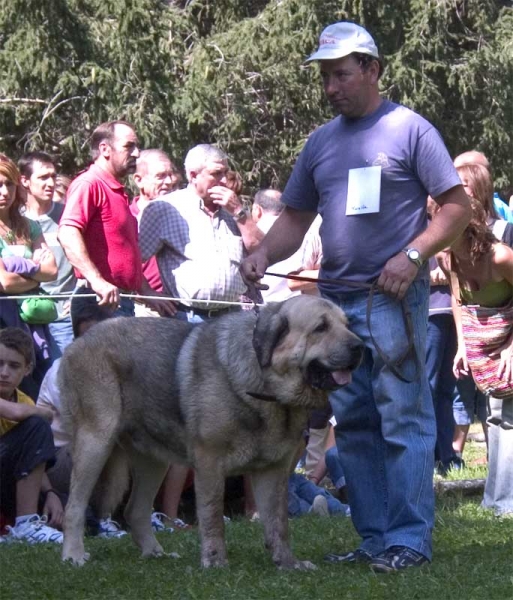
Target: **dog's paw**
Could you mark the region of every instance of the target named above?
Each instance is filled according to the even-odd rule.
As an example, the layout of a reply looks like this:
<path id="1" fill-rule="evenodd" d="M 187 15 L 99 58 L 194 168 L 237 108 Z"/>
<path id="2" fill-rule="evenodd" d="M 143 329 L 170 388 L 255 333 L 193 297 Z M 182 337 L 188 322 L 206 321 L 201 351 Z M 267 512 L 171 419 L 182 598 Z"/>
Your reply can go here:
<path id="1" fill-rule="evenodd" d="M 167 556 L 165 552 L 160 544 L 157 544 L 153 546 L 142 550 L 142 557 L 145 558 L 151 558 Z"/>
<path id="2" fill-rule="evenodd" d="M 313 563 L 309 561 L 296 561 L 296 564 L 294 565 L 294 569 L 301 570 L 316 570 L 317 566 Z"/>
<path id="3" fill-rule="evenodd" d="M 316 570 L 317 566 L 313 563 L 309 561 L 292 560 L 290 561 L 285 561 L 281 563 L 276 563 L 279 570 Z"/>
<path id="4" fill-rule="evenodd" d="M 228 564 L 227 560 L 219 557 L 210 557 L 206 558 L 202 558 L 201 563 L 202 568 L 219 568 L 226 567 Z"/>
<path id="5" fill-rule="evenodd" d="M 201 558 L 201 566 L 205 568 L 214 568 L 225 567 L 228 563 L 224 546 L 220 544 L 210 543 L 212 544 L 206 544 L 202 547 Z"/>
<path id="6" fill-rule="evenodd" d="M 83 566 L 90 558 L 90 554 L 86 552 L 82 554 L 73 555 L 71 554 L 66 555 L 63 553 L 62 557 L 62 561 L 70 563 L 74 566 Z"/>

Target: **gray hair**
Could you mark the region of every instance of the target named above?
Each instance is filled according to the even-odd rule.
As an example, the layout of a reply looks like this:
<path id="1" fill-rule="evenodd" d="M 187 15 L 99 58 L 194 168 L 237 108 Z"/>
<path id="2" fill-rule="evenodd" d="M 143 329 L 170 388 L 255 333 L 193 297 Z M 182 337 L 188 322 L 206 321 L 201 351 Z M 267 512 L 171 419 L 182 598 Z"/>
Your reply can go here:
<path id="1" fill-rule="evenodd" d="M 223 151 L 216 147 L 208 144 L 200 144 L 190 149 L 185 158 L 184 164 L 187 180 L 190 181 L 190 172 L 199 172 L 204 168 L 208 162 L 220 162 L 227 163 L 228 159 L 227 155 Z"/>
<path id="2" fill-rule="evenodd" d="M 267 188 L 266 189 L 262 189 L 256 192 L 254 199 L 254 203 L 260 207 L 264 213 L 279 215 L 286 206 L 281 201 L 281 196 L 282 194 L 279 190 Z"/>
<path id="3" fill-rule="evenodd" d="M 136 172 L 140 175 L 144 175 L 147 171 L 148 164 L 154 160 L 159 161 L 169 161 L 174 166 L 171 160 L 167 154 L 163 150 L 159 149 L 148 149 L 141 151 L 139 156 L 137 160 L 137 165 Z"/>

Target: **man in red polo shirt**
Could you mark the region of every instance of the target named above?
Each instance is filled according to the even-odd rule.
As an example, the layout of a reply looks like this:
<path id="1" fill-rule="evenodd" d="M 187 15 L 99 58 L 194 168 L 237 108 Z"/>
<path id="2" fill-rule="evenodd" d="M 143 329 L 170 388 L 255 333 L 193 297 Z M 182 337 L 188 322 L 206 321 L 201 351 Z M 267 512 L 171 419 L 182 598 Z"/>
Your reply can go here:
<path id="1" fill-rule="evenodd" d="M 94 163 L 73 181 L 68 190 L 67 201 L 60 223 L 59 240 L 78 277 L 86 280 L 89 286 L 99 296 L 99 304 L 116 309 L 120 307 L 124 314 L 133 315 L 133 301 L 120 297 L 120 292 L 138 292 L 144 295 L 156 295 L 143 276 L 137 238 L 137 222 L 130 212 L 128 199 L 121 181 L 125 176 L 135 171 L 139 150 L 138 138 L 132 126 L 124 121 L 113 121 L 97 126 L 91 137 L 91 153 Z M 172 316 L 177 312 L 172 302 L 155 299 L 145 302 L 160 313 Z"/>

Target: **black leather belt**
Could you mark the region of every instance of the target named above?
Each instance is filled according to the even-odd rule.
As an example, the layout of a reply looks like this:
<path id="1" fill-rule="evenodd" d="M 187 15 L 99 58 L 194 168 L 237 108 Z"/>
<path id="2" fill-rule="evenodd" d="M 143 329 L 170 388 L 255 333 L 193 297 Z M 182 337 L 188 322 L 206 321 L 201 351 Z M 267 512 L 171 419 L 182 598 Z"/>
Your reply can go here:
<path id="1" fill-rule="evenodd" d="M 229 306 L 224 307 L 215 309 L 204 309 L 196 307 L 192 307 L 186 306 L 182 304 L 178 304 L 178 310 L 186 312 L 191 312 L 199 316 L 209 318 L 215 317 L 232 312 L 239 312 L 241 309 L 241 307 L 237 305 Z"/>

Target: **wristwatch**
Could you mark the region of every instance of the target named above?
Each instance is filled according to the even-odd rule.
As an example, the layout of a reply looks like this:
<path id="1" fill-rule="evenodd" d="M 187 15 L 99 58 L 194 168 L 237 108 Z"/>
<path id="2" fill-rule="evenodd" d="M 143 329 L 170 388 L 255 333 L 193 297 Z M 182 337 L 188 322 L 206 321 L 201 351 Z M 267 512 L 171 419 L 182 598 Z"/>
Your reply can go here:
<path id="1" fill-rule="evenodd" d="M 406 248 L 402 250 L 407 256 L 409 260 L 413 263 L 419 268 L 423 265 L 423 261 L 421 257 L 420 253 L 417 249 L 413 248 Z"/>
<path id="2" fill-rule="evenodd" d="M 239 222 L 247 218 L 248 214 L 247 210 L 243 207 L 239 210 L 239 211 L 234 214 L 233 217 L 236 222 Z"/>

